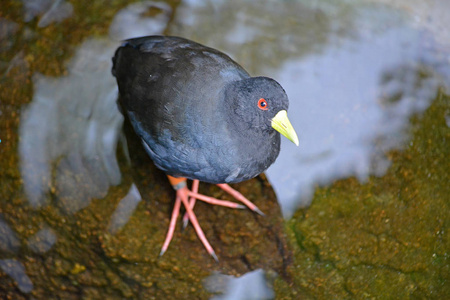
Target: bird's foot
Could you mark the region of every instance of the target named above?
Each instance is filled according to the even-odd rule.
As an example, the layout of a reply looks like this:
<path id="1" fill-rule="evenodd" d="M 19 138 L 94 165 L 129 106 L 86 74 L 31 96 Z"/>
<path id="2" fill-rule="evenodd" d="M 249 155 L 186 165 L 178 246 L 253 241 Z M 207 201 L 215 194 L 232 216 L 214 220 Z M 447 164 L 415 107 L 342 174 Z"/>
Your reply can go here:
<path id="1" fill-rule="evenodd" d="M 188 217 L 193 225 L 198 236 L 201 241 L 210 255 L 218 262 L 218 259 L 213 248 L 212 248 L 199 224 L 197 219 L 193 211 L 189 206 L 188 197 L 191 192 L 188 190 L 187 185 L 176 190 L 176 199 L 170 222 L 169 229 L 165 240 L 160 253 L 160 257 L 164 254 L 168 247 L 173 236 L 176 224 L 176 220 L 179 214 L 180 207 L 182 202 L 186 209 Z"/>
<path id="2" fill-rule="evenodd" d="M 232 208 L 245 208 L 245 206 L 243 205 L 228 201 L 218 199 L 200 194 L 198 192 L 199 180 L 193 180 L 192 191 L 187 188 L 186 179 L 184 178 L 176 178 L 168 176 L 169 180 L 176 191 L 176 199 L 171 218 L 168 232 L 160 253 L 160 256 L 164 254 L 168 247 L 173 236 L 181 205 L 182 202 L 186 210 L 186 212 L 183 218 L 183 227 L 187 226 L 189 220 L 190 220 L 199 238 L 210 255 L 217 261 L 219 261 L 213 249 L 203 232 L 193 211 L 196 200 L 200 200 L 211 204 L 224 206 Z M 261 215 L 264 215 L 258 207 L 251 202 L 240 193 L 226 184 L 217 184 L 217 185 L 236 199 L 246 205 L 250 209 Z"/>
<path id="3" fill-rule="evenodd" d="M 237 200 L 241 202 L 251 210 L 263 216 L 266 216 L 261 210 L 238 191 L 232 188 L 227 184 L 218 184 L 216 185 L 229 194 Z M 198 194 L 199 180 L 193 180 L 192 187 L 192 194 L 198 195 L 206 197 L 200 194 Z M 196 199 L 203 200 L 195 196 L 191 196 L 189 202 L 189 203 L 193 210 Z M 183 228 L 185 228 L 189 221 L 189 217 L 186 212 L 183 217 Z M 244 206 L 240 205 L 235 208 L 244 208 Z M 210 202 L 208 203 L 215 204 Z M 222 201 L 224 200 L 219 200 Z M 230 207 L 232 206 L 227 206 Z"/>

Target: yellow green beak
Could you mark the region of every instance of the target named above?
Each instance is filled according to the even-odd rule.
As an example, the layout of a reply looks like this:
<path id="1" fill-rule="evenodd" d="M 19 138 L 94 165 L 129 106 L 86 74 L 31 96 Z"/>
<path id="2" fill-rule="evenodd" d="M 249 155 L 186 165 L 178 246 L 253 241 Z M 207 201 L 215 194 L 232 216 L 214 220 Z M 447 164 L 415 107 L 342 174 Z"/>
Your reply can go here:
<path id="1" fill-rule="evenodd" d="M 299 145 L 299 141 L 296 133 L 289 120 L 287 116 L 287 111 L 285 110 L 280 110 L 275 116 L 272 120 L 271 123 L 272 127 L 291 141 L 296 145 L 298 146 Z"/>

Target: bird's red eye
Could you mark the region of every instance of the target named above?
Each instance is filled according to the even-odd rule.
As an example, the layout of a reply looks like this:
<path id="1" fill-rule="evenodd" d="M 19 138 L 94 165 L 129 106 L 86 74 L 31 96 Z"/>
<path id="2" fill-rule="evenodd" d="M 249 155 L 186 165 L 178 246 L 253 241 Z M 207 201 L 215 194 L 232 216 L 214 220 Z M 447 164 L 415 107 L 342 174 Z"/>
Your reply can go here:
<path id="1" fill-rule="evenodd" d="M 268 106 L 267 102 L 264 98 L 260 98 L 258 102 L 258 107 L 262 110 L 268 110 Z"/>

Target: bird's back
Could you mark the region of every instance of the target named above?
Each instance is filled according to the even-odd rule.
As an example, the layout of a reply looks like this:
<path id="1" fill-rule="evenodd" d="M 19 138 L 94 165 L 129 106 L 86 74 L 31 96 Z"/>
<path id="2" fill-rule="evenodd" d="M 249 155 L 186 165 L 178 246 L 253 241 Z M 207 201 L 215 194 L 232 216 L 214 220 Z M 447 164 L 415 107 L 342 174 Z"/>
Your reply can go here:
<path id="1" fill-rule="evenodd" d="M 113 75 L 117 78 L 120 95 L 119 103 L 124 114 L 127 114 L 136 132 L 142 139 L 147 152 L 158 167 L 170 175 L 186 177 L 214 183 L 237 182 L 256 176 L 258 172 L 249 173 L 243 177 L 239 173 L 241 163 L 234 158 L 238 157 L 237 148 L 229 147 L 230 142 L 220 138 L 228 135 L 222 111 L 223 88 L 227 83 L 249 77 L 248 73 L 226 55 L 216 50 L 182 38 L 174 37 L 151 36 L 128 40 L 117 50 L 113 60 Z"/>

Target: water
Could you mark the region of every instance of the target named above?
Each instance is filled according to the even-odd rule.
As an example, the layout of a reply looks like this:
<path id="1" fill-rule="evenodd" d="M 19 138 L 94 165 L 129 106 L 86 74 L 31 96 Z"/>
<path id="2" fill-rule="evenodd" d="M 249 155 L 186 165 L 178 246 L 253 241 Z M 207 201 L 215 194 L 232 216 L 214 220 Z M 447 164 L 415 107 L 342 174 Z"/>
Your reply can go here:
<path id="1" fill-rule="evenodd" d="M 110 73 L 112 56 L 121 39 L 150 34 L 180 35 L 226 52 L 253 75 L 264 75 L 275 78 L 285 89 L 290 99 L 289 117 L 300 138 L 300 148 L 283 139 L 281 156 L 266 173 L 277 194 L 285 218 L 290 218 L 297 209 L 310 205 L 316 185 L 327 185 L 339 179 L 355 176 L 363 183 L 370 175 L 383 176 L 391 163 L 385 156 L 388 150 L 400 149 L 409 143 L 409 119 L 426 110 L 440 87 L 448 88 L 450 71 L 448 50 L 450 46 L 447 18 L 442 16 L 449 4 L 444 1 L 427 2 L 389 1 L 197 1 L 181 1 L 175 11 L 170 4 L 147 1 L 116 10 L 107 35 L 88 38 L 80 43 L 66 63 L 66 75 L 56 77 L 36 73 L 32 75 L 33 94 L 29 104 L 18 105 L 19 121 L 14 132 L 8 124 L 0 127 L 0 151 L 10 145 L 11 135 L 17 134 L 20 138 L 17 144 L 17 163 L 9 163 L 2 167 L 4 185 L 12 184 L 14 176 L 21 176 L 20 200 L 4 201 L 0 210 L 0 267 L 15 283 L 21 295 L 41 290 L 40 279 L 27 274 L 34 257 L 45 257 L 58 273 L 70 277 L 96 267 L 78 264 L 78 254 L 53 261 L 52 251 L 58 252 L 66 243 L 62 233 L 82 231 L 83 227 L 71 218 L 90 206 L 95 199 L 103 199 L 125 180 L 128 192 L 108 216 L 104 230 L 113 236 L 125 227 L 132 216 L 141 213 L 137 208 L 143 197 L 134 183 L 127 182 L 120 170 L 117 149 L 126 149 L 126 142 L 121 130 L 123 120 L 115 104 L 117 93 L 116 83 Z M 28 73 L 30 69 L 24 50 L 14 49 L 14 38 L 42 34 L 41 28 L 62 25 L 79 14 L 68 1 L 23 1 L 22 20 L 0 19 L 2 29 L 0 36 L 2 54 L 15 51 L 11 61 L 2 61 L 1 70 L 4 77 L 13 72 Z M 212 275 L 204 285 L 212 293 L 224 293 L 223 299 L 234 299 L 237 294 L 246 295 L 253 290 L 256 299 L 273 297 L 273 290 L 264 281 L 264 270 L 258 270 L 236 279 L 227 275 Z M 117 266 L 105 246 L 98 258 L 122 276 L 144 263 L 140 260 L 127 267 Z M 115 286 L 120 281 L 122 296 L 135 295 L 127 285 L 108 273 L 108 282 L 98 285 Z M 22 215 L 30 213 L 29 221 L 23 224 L 11 216 Z M 56 226 L 56 219 L 69 223 L 63 230 Z M 226 283 L 219 288 L 214 288 L 214 282 L 226 278 Z M 5 119 L 5 112 L 11 108 L 0 106 L 0 116 Z M 49 207 L 57 207 L 61 213 L 55 215 Z M 82 245 L 74 252 L 87 250 Z M 22 30 L 22 22 L 31 22 Z M 101 240 L 102 247 L 109 243 Z"/>
<path id="2" fill-rule="evenodd" d="M 250 1 L 213 2 L 187 1 L 182 3 L 170 28 L 173 34 L 191 37 L 218 48 L 223 49 L 253 74 L 269 76 L 278 80 L 285 89 L 290 99 L 289 117 L 300 138 L 300 149 L 283 139 L 281 154 L 276 163 L 266 172 L 276 191 L 285 217 L 290 218 L 297 208 L 309 205 L 316 185 L 326 185 L 338 179 L 354 176 L 363 181 L 370 175 L 382 176 L 389 164 L 382 154 L 389 150 L 400 147 L 408 139 L 406 130 L 411 116 L 426 109 L 435 95 L 438 86 L 449 83 L 448 57 L 440 56 L 433 34 L 440 32 L 439 27 L 433 28 L 433 32 L 417 29 L 413 17 L 405 11 L 374 2 L 356 1 L 352 3 L 303 1 L 281 4 L 267 0 L 264 6 Z"/>

